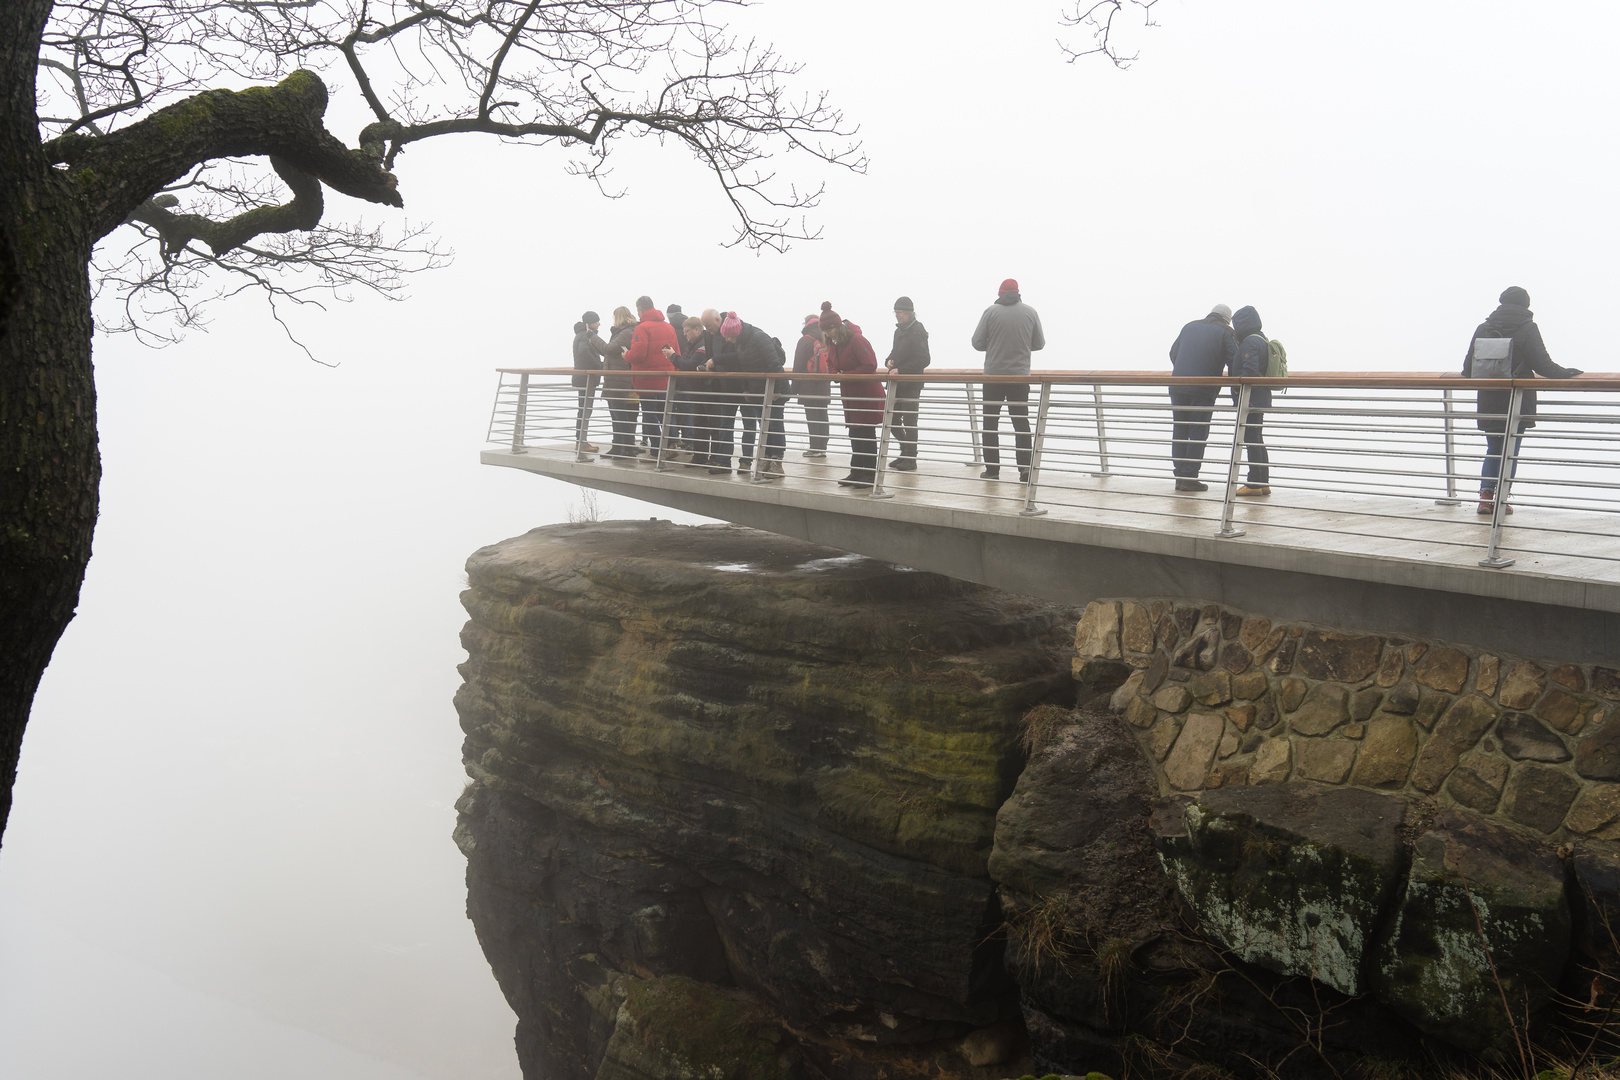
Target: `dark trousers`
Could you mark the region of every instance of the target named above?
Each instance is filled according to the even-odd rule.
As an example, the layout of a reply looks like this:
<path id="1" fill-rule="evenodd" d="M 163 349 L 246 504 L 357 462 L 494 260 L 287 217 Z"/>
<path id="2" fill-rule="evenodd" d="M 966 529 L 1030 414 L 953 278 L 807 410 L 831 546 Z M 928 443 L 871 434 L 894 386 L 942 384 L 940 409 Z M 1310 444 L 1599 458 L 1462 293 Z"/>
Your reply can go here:
<path id="1" fill-rule="evenodd" d="M 1487 434 L 1485 455 L 1482 465 L 1481 493 L 1495 492 L 1500 474 L 1505 441 L 1503 434 Z M 1508 476 L 1509 482 L 1515 477 L 1523 435 L 1514 437 L 1513 458 L 1509 463 Z"/>
<path id="2" fill-rule="evenodd" d="M 920 406 L 920 395 L 925 384 L 921 382 L 902 382 L 892 384 L 893 397 L 891 433 L 900 446 L 900 457 L 914 459 L 917 455 L 918 433 L 918 417 Z M 1029 388 L 1025 387 L 1025 402 Z"/>
<path id="3" fill-rule="evenodd" d="M 592 375 L 582 377 L 587 381 L 578 390 L 578 404 L 576 426 L 576 440 L 580 443 L 588 442 L 588 429 L 600 376 Z M 577 381 L 582 376 L 575 376 Z"/>
<path id="4" fill-rule="evenodd" d="M 1196 478 L 1199 474 L 1205 453 L 1212 415 L 1212 407 L 1218 392 L 1217 387 L 1172 388 L 1170 395 L 1173 412 L 1172 445 L 1173 473 L 1177 478 Z"/>
<path id="5" fill-rule="evenodd" d="M 615 447 L 629 447 L 635 444 L 635 426 L 638 407 L 638 400 L 633 391 L 605 390 L 604 394 L 611 417 L 613 436 L 612 442 Z"/>
<path id="6" fill-rule="evenodd" d="M 741 401 L 738 395 L 713 391 L 708 399 L 699 402 L 698 428 L 700 432 L 697 453 L 713 466 L 729 468 L 735 445 L 735 420 Z"/>
<path id="7" fill-rule="evenodd" d="M 875 425 L 847 425 L 852 449 L 850 462 L 851 474 L 859 478 L 869 480 L 874 479 L 877 459 L 877 429 Z"/>
<path id="8" fill-rule="evenodd" d="M 1247 483 L 1250 485 L 1269 486 L 1269 454 L 1263 440 L 1263 412 L 1251 409 L 1247 415 L 1244 430 L 1244 443 L 1248 465 Z"/>
<path id="9" fill-rule="evenodd" d="M 1005 405 L 1011 425 L 1015 432 L 1016 458 L 1019 468 L 1023 469 L 1029 466 L 1031 447 L 1028 418 L 1029 384 L 996 383 L 985 384 L 983 405 L 984 421 L 983 442 L 985 463 L 990 466 L 999 466 L 1000 459 L 998 427 L 1001 408 Z"/>
<path id="10" fill-rule="evenodd" d="M 654 452 L 658 451 L 661 441 L 665 395 L 663 391 L 638 391 L 640 401 L 643 435 Z"/>
<path id="11" fill-rule="evenodd" d="M 744 421 L 744 458 L 751 461 L 756 427 L 764 428 L 764 458 L 768 460 L 781 460 L 785 454 L 785 430 L 782 399 L 774 399 L 768 419 L 763 417 L 763 398 L 747 401 L 740 410 Z"/>
<path id="12" fill-rule="evenodd" d="M 799 395 L 799 401 L 805 414 L 809 435 L 809 449 L 817 451 L 826 451 L 830 440 L 830 426 L 828 412 L 831 398 Z"/>

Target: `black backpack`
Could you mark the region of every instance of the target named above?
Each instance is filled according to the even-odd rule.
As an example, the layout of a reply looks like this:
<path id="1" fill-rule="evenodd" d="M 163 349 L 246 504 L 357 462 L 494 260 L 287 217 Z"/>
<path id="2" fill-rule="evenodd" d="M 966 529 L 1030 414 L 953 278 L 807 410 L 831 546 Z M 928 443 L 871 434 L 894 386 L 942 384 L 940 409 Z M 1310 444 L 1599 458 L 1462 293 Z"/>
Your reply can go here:
<path id="1" fill-rule="evenodd" d="M 784 347 L 779 338 L 772 335 L 770 339 L 773 344 L 776 356 L 776 362 L 774 370 L 779 371 L 784 371 L 787 360 L 787 355 Z"/>

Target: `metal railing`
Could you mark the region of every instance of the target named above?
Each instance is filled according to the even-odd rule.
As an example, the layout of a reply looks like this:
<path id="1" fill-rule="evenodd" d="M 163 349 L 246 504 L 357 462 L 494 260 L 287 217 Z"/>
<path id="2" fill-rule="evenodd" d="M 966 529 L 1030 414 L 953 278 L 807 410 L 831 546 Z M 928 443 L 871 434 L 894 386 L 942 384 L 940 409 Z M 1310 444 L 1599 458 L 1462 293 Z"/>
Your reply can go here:
<path id="1" fill-rule="evenodd" d="M 1474 502 L 1487 442 L 1479 420 L 1512 427 L 1528 415 L 1528 393 L 1536 392 L 1535 427 L 1523 440 L 1499 439 L 1497 498 L 1488 501 L 1489 525 L 1460 509 L 1441 521 L 1470 526 L 1430 538 L 1441 547 L 1484 550 L 1478 565 L 1501 568 L 1529 555 L 1544 563 L 1575 555 L 1596 562 L 1600 577 L 1620 567 L 1620 376 L 1588 375 L 1575 380 L 1475 380 L 1445 374 L 1318 373 L 1285 379 L 1186 379 L 1129 371 L 1044 371 L 995 379 L 974 371 L 941 371 L 915 376 L 861 376 L 887 384 L 871 477 L 854 492 L 869 499 L 973 499 L 976 506 L 1027 516 L 1060 513 L 1080 518 L 1146 522 L 1184 530 L 1206 524 L 1213 536 L 1230 540 L 1259 528 L 1276 537 L 1292 531 L 1331 532 L 1344 543 L 1374 552 L 1377 541 L 1404 539 L 1437 511 Z M 693 466 L 680 441 L 696 423 L 701 434 L 746 425 L 726 456 L 753 442 L 740 478 L 762 485 L 778 479 L 765 462 L 778 456 L 760 428 L 780 408 L 791 484 L 834 484 L 849 447 L 835 376 L 681 373 L 674 394 L 592 396 L 593 413 L 583 425 L 573 369 L 502 369 L 488 439 L 514 453 L 560 453 L 578 462 L 649 465 L 658 473 Z M 1172 390 L 1220 395 L 1207 408 L 1210 425 L 1200 471 L 1220 500 L 1175 491 L 1171 481 Z M 1262 501 L 1241 499 L 1245 427 L 1261 420 L 1273 493 Z M 923 382 L 914 428 L 917 471 L 895 472 L 888 463 L 900 448 L 894 388 Z M 609 460 L 587 449 L 610 438 L 610 404 L 619 411 L 621 447 L 626 410 L 634 409 L 630 437 L 671 433 Z M 986 389 L 1027 385 L 1027 454 L 1009 428 L 1007 405 L 987 400 Z M 820 458 L 804 404 L 827 394 L 832 440 Z M 1478 414 L 1474 391 L 1507 390 L 1504 412 Z M 988 483 L 961 468 L 987 469 L 999 453 L 1002 478 Z M 705 425 L 701 408 L 716 406 L 724 419 Z M 1271 389 L 1271 405 L 1257 409 L 1256 391 Z M 1510 531 L 1511 506 L 1522 516 Z"/>

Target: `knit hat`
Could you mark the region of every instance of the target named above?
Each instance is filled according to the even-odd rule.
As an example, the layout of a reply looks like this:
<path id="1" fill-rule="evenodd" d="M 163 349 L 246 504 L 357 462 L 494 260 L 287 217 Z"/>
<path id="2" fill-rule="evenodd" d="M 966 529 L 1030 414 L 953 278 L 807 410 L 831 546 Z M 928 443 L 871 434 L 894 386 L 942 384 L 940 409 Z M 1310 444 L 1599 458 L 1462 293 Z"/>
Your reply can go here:
<path id="1" fill-rule="evenodd" d="M 722 336 L 729 339 L 739 337 L 742 327 L 742 323 L 735 312 L 727 312 L 722 322 L 720 330 Z"/>
<path id="2" fill-rule="evenodd" d="M 1004 295 L 1008 293 L 1014 293 L 1021 292 L 1018 283 L 1015 279 L 1009 278 L 1003 281 L 1000 286 L 998 291 L 998 295 Z"/>
<path id="3" fill-rule="evenodd" d="M 830 301 L 825 301 L 821 306 L 821 312 L 819 320 L 820 325 L 823 330 L 829 330 L 842 325 L 843 319 L 832 308 Z"/>
<path id="4" fill-rule="evenodd" d="M 580 321 L 588 326 L 590 324 L 598 323 L 602 320 L 597 313 L 591 310 L 587 310 L 581 317 Z"/>
<path id="5" fill-rule="evenodd" d="M 674 316 L 679 315 L 684 319 L 684 313 L 680 304 L 670 304 L 664 314 L 671 317 L 670 321 L 674 322 Z"/>
<path id="6" fill-rule="evenodd" d="M 1530 303 L 1530 297 L 1526 290 L 1521 287 L 1513 286 L 1503 291 L 1499 297 L 1499 303 L 1504 304 L 1528 307 Z"/>
<path id="7" fill-rule="evenodd" d="M 906 296 L 900 296 L 894 303 L 892 310 L 914 312 L 915 309 L 912 300 Z"/>
<path id="8" fill-rule="evenodd" d="M 1210 309 L 1209 314 L 1214 315 L 1218 315 L 1229 323 L 1232 318 L 1232 309 L 1227 305 L 1222 303 L 1218 303 Z"/>

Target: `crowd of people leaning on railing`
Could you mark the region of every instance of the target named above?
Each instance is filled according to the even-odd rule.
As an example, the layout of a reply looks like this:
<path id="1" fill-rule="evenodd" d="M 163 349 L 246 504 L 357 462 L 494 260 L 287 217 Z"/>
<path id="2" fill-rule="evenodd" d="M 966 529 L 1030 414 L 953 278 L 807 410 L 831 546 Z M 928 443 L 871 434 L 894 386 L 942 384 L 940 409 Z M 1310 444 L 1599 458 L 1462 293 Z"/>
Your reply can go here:
<path id="1" fill-rule="evenodd" d="M 786 448 L 783 407 L 795 398 L 803 409 L 809 435 L 805 458 L 825 459 L 831 432 L 829 409 L 836 384 L 851 449 L 849 473 L 838 482 L 849 487 L 873 486 L 886 396 L 875 349 L 860 328 L 823 303 L 820 312 L 806 316 L 792 351 L 792 375 L 828 375 L 830 379 L 780 379 L 767 396 L 766 378 L 788 372 L 788 347 L 735 313 L 712 308 L 688 317 L 677 303 L 661 312 L 649 296 L 641 296 L 635 311 L 619 306 L 605 334 L 598 313 L 587 310 L 575 327 L 573 358 L 579 396 L 576 435 L 580 453 L 599 453 L 588 436 L 598 386 L 611 416 L 612 442 L 604 456 L 629 461 L 645 456 L 729 475 L 741 420 L 740 470 L 752 470 L 758 450 L 758 479 L 780 479 Z M 1007 278 L 977 324 L 970 343 L 985 355 L 984 374 L 1005 379 L 984 383 L 980 432 L 985 464 L 981 479 L 1000 479 L 999 418 L 1005 409 L 1014 434 L 1019 481 L 1030 481 L 1029 384 L 1014 380 L 1030 374 L 1032 354 L 1046 345 L 1038 312 L 1022 300 L 1017 280 Z M 1170 349 L 1173 376 L 1195 378 L 1279 378 L 1288 375 L 1282 343 L 1267 337 L 1256 308 L 1215 304 L 1207 316 L 1185 324 Z M 1463 376 L 1498 379 L 1573 378 L 1582 372 L 1551 361 L 1523 289 L 1514 286 L 1502 292 L 1497 309 L 1473 332 L 1463 363 Z M 1516 405 L 1507 389 L 1479 390 L 1477 425 L 1487 435 L 1478 513 L 1492 514 L 1504 459 L 1512 479 L 1524 430 L 1535 425 L 1536 394 L 1522 389 Z M 1173 420 L 1171 458 L 1177 492 L 1207 491 L 1199 478 L 1219 385 L 1179 385 L 1169 388 Z M 1273 404 L 1269 385 L 1249 385 L 1239 416 L 1248 475 L 1235 495 L 1252 498 L 1270 495 L 1269 455 L 1264 440 L 1264 415 Z M 910 298 L 895 300 L 895 338 L 881 369 L 889 374 L 920 375 L 930 364 L 928 337 Z M 916 470 L 921 380 L 893 382 L 889 436 L 900 449 L 889 470 Z M 735 372 L 752 378 L 681 381 L 679 372 Z M 1505 438 L 1510 421 L 1514 425 L 1511 453 Z"/>

